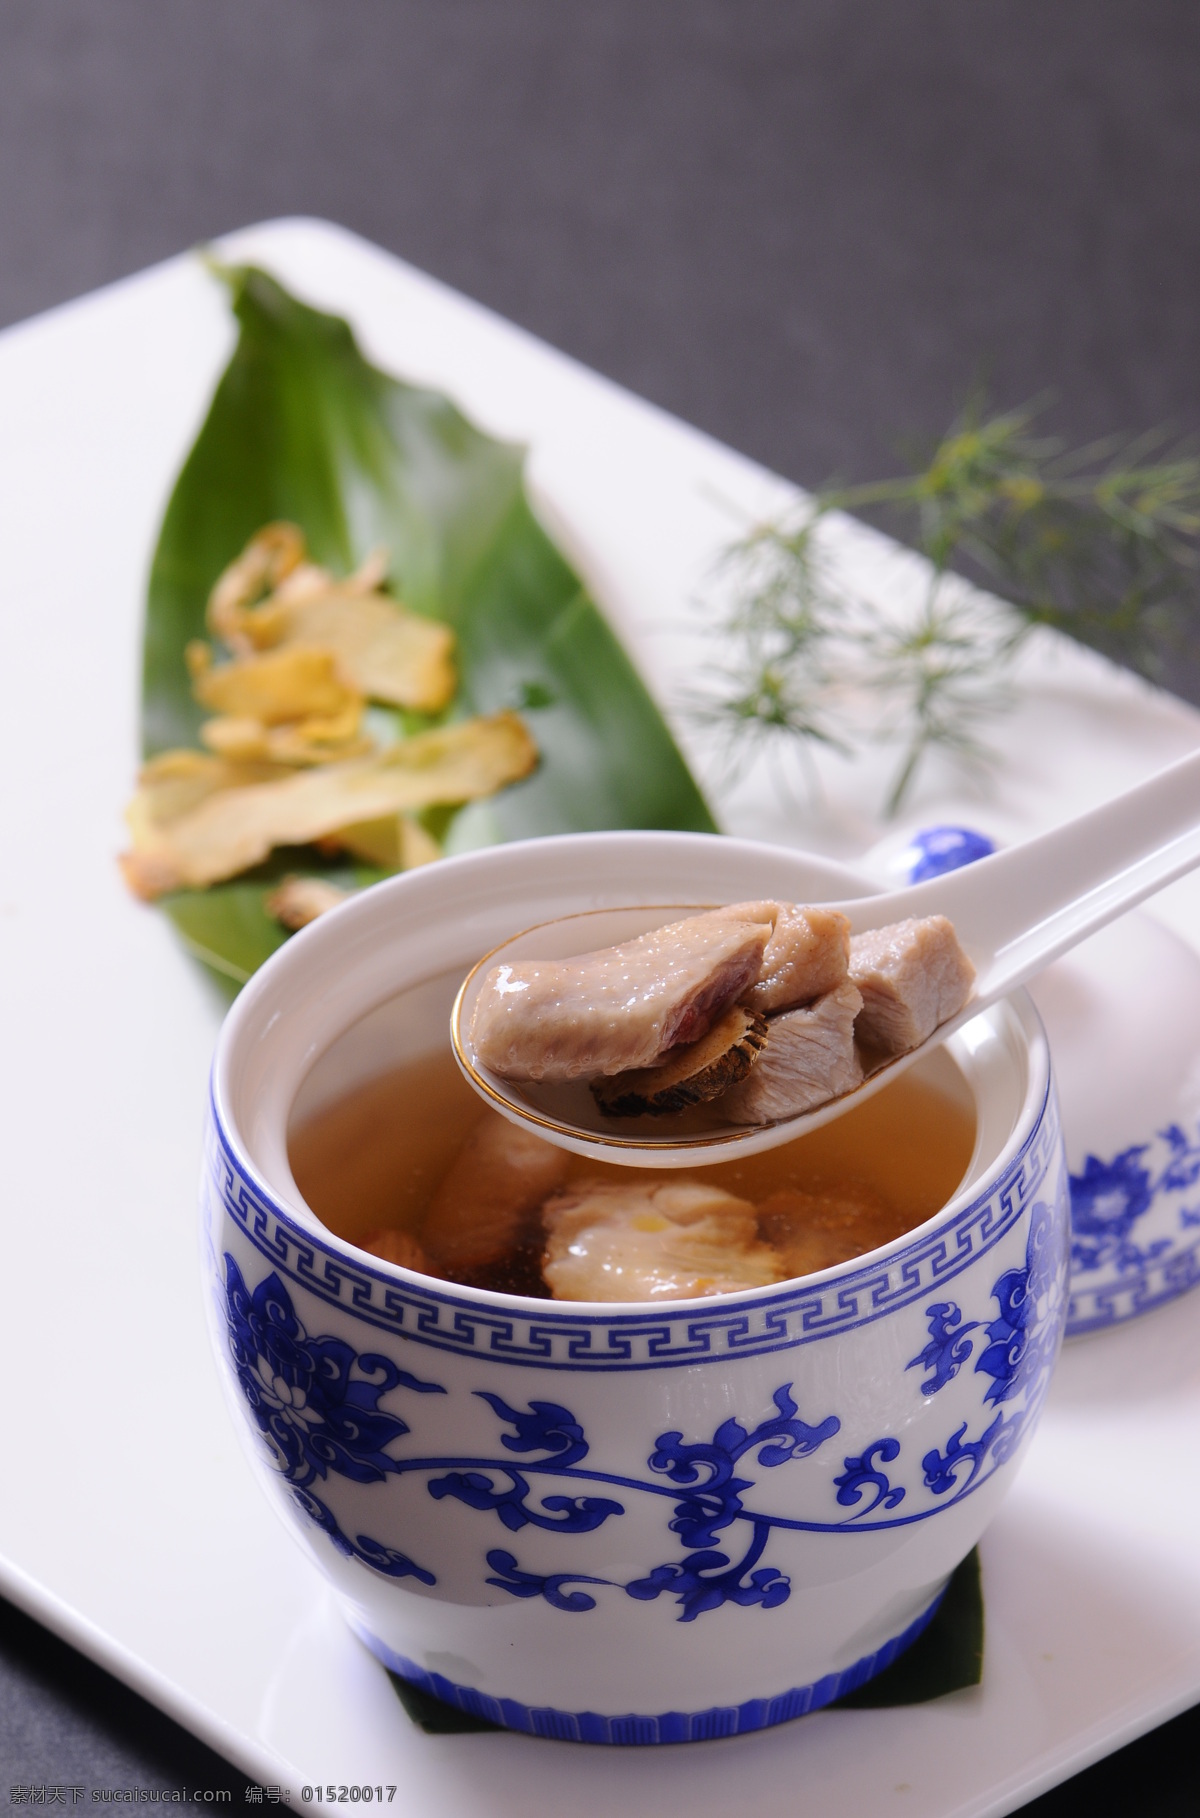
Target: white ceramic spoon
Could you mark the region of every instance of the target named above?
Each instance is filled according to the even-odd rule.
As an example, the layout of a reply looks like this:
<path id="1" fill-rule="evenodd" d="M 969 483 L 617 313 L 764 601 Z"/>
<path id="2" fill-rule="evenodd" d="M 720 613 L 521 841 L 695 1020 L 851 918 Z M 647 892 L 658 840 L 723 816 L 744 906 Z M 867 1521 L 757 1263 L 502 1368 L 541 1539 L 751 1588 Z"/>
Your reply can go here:
<path id="1" fill-rule="evenodd" d="M 860 1087 L 809 1112 L 765 1127 L 716 1126 L 719 1101 L 703 1108 L 710 1122 L 702 1130 L 694 1113 L 684 1122 L 645 1119 L 617 1126 L 603 1119 L 583 1083 L 550 1087 L 504 1080 L 477 1061 L 469 1037 L 472 1010 L 485 974 L 503 960 L 564 958 L 629 938 L 689 913 L 688 905 L 670 909 L 624 908 L 566 917 L 515 936 L 481 960 L 464 982 L 451 1015 L 451 1037 L 459 1065 L 474 1088 L 505 1116 L 557 1145 L 604 1160 L 642 1167 L 695 1166 L 698 1150 L 719 1148 L 721 1161 L 777 1146 L 840 1116 L 911 1065 L 916 1059 L 1093 932 L 1200 863 L 1200 752 L 1193 753 L 1122 796 L 1038 837 L 910 888 L 837 903 L 857 934 L 911 917 L 947 915 L 976 969 L 975 990 L 961 1013 L 944 1023 L 920 1046 L 877 1067 Z"/>

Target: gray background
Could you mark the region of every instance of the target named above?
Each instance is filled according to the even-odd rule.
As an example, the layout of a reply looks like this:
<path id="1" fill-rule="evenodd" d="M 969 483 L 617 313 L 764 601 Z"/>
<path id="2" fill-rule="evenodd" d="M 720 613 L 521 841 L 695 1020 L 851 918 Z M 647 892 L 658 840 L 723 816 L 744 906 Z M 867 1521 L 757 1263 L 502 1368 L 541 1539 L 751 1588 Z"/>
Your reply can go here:
<path id="1" fill-rule="evenodd" d="M 230 228 L 285 213 L 321 214 L 357 229 L 660 403 L 806 484 L 892 472 L 898 444 L 942 428 L 976 379 L 1004 406 L 1053 392 L 1047 421 L 1073 439 L 1158 425 L 1200 431 L 1200 8 L 1182 0 L 589 0 L 0 0 L 0 322 L 12 322 Z M 0 1605 L 0 1801 L 11 1784 L 231 1786 L 242 1810 L 242 1781 L 150 1709 L 15 1612 Z M 1192 1813 L 1200 1722 L 1192 1713 L 1029 1808 L 1047 1818 L 1082 1812 Z"/>

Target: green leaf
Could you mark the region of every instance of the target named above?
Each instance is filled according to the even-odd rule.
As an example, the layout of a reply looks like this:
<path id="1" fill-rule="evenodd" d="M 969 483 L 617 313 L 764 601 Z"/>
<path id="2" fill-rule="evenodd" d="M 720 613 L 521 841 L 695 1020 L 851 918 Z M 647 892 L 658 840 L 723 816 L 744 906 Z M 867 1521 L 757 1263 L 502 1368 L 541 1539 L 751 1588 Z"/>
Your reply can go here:
<path id="1" fill-rule="evenodd" d="M 830 1709 L 884 1708 L 923 1703 L 981 1682 L 984 1640 L 984 1613 L 978 1550 L 974 1548 L 953 1573 L 934 1618 L 910 1648 L 874 1679 L 837 1701 Z M 454 1707 L 389 1671 L 392 1686 L 410 1718 L 427 1732 L 437 1734 L 493 1730 L 502 1726 Z"/>
<path id="2" fill-rule="evenodd" d="M 162 899 L 162 905 L 187 948 L 213 972 L 229 994 L 235 994 L 265 959 L 289 938 L 283 927 L 265 912 L 264 899 L 289 874 L 318 875 L 346 890 L 362 889 L 390 874 L 378 867 L 329 859 L 313 847 L 279 849 L 263 864 L 233 880 L 202 890 L 181 890 Z"/>
<path id="3" fill-rule="evenodd" d="M 543 759 L 535 775 L 489 802 L 485 837 L 507 839 L 568 831 L 628 827 L 716 831 L 711 816 L 661 716 L 614 634 L 530 509 L 523 482 L 524 452 L 484 435 L 443 395 L 399 382 L 366 362 L 346 321 L 308 308 L 260 269 L 222 270 L 239 327 L 238 343 L 168 504 L 150 575 L 144 651 L 143 742 L 146 754 L 196 742 L 203 713 L 192 696 L 183 652 L 189 640 L 205 636 L 204 606 L 215 579 L 261 525 L 283 517 L 303 527 L 314 560 L 344 573 L 380 544 L 389 549 L 393 589 L 411 608 L 448 621 L 457 633 L 460 689 L 452 712 L 463 715 L 514 706 L 526 713 Z M 262 887 L 236 883 L 174 897 L 168 909 L 189 944 L 232 972 L 248 976 L 283 938 L 261 909 Z"/>
<path id="4" fill-rule="evenodd" d="M 238 988 L 286 939 L 286 930 L 265 912 L 263 885 L 256 881 L 237 880 L 203 890 L 180 891 L 163 899 L 163 906 L 188 950 L 220 977 Z"/>

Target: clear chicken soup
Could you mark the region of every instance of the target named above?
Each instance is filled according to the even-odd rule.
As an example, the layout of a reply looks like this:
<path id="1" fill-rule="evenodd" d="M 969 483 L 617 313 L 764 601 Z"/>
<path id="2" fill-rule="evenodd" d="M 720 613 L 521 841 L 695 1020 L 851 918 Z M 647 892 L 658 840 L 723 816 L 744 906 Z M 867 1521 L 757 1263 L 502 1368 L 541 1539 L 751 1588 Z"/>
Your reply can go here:
<path id="1" fill-rule="evenodd" d="M 548 1239 L 542 1205 L 527 1204 L 505 1225 L 495 1219 L 506 1134 L 488 1129 L 505 1121 L 486 1108 L 460 1075 L 447 1043 L 379 1070 L 309 1109 L 300 1101 L 289 1135 L 289 1158 L 296 1183 L 311 1210 L 337 1237 L 440 1279 L 512 1293 L 570 1299 L 671 1298 L 670 1282 L 649 1292 L 587 1291 L 588 1283 L 563 1295 L 547 1278 Z M 939 1049 L 844 1116 L 783 1146 L 744 1159 L 665 1171 L 607 1165 L 557 1150 L 543 1160 L 554 1180 L 542 1203 L 552 1209 L 573 1195 L 651 1195 L 669 1183 L 704 1185 L 745 1205 L 739 1229 L 757 1226 L 753 1241 L 776 1256 L 774 1280 L 787 1280 L 844 1262 L 901 1236 L 935 1214 L 960 1187 L 975 1151 L 976 1117 L 971 1089 L 946 1049 Z M 731 1290 L 684 1282 L 677 1295 Z"/>

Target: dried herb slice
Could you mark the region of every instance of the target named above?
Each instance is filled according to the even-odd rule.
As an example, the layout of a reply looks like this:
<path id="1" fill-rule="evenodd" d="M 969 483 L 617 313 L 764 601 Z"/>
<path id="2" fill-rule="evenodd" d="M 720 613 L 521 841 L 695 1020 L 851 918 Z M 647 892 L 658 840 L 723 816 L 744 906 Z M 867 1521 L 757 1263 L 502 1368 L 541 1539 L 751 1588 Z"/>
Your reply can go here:
<path id="1" fill-rule="evenodd" d="M 734 1005 L 717 1021 L 704 1037 L 673 1052 L 661 1066 L 632 1070 L 591 1082 L 591 1090 L 602 1112 L 610 1116 L 666 1115 L 714 1100 L 745 1078 L 768 1042 L 768 1020 L 744 1005 Z"/>
<path id="2" fill-rule="evenodd" d="M 365 361 L 345 320 L 307 307 L 260 269 L 222 270 L 238 324 L 238 342 L 169 501 L 151 571 L 144 646 L 143 737 L 146 756 L 197 743 L 204 710 L 194 699 L 184 653 L 189 643 L 206 635 L 205 608 L 216 578 L 263 527 L 283 521 L 302 527 L 313 562 L 347 576 L 376 549 L 386 548 L 396 592 L 407 608 L 450 625 L 460 677 L 453 715 L 522 711 L 542 757 L 537 773 L 488 804 L 489 833 L 499 839 L 600 828 L 716 829 L 706 806 L 648 691 L 593 601 L 533 515 L 523 485 L 523 451 L 482 434 L 445 396 L 392 379 Z M 283 936 L 265 912 L 253 913 L 254 886 L 238 881 L 215 892 L 179 891 L 164 905 L 191 945 L 228 973 L 248 976 Z"/>

